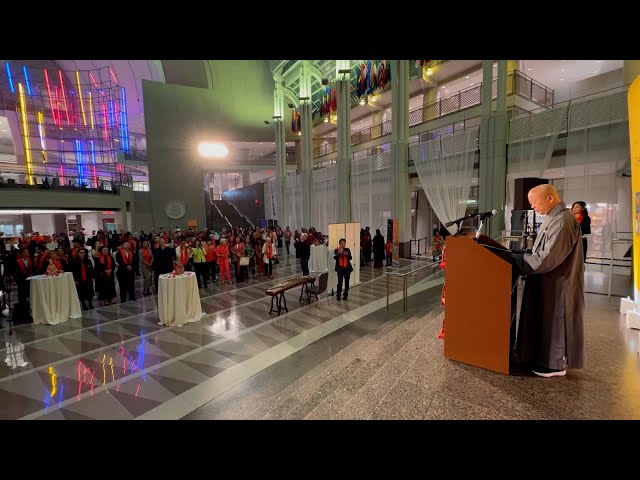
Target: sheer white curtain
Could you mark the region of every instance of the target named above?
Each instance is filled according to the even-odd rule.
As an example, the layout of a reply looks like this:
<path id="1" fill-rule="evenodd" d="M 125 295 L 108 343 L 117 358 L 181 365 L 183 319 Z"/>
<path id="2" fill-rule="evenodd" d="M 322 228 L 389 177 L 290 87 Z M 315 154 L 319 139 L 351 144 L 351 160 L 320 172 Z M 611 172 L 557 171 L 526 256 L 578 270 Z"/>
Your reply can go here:
<path id="1" fill-rule="evenodd" d="M 390 153 L 384 153 L 356 158 L 352 161 L 351 182 L 351 192 L 352 220 L 360 222 L 362 227 L 370 226 L 372 231 L 379 229 L 386 233 L 387 219 L 391 217 L 391 158 Z"/>
<path id="2" fill-rule="evenodd" d="M 446 136 L 422 143 L 411 145 L 410 149 L 420 181 L 430 205 L 437 216 L 444 223 L 464 216 L 466 211 L 472 182 L 478 135 L 479 129 L 475 128 L 460 133 Z M 455 233 L 455 225 L 448 228 L 451 233 Z"/>
<path id="3" fill-rule="evenodd" d="M 302 200 L 301 179 L 301 175 L 290 175 L 286 177 L 284 200 L 287 206 L 286 211 L 286 218 L 284 218 L 282 222 L 279 219 L 279 224 L 283 227 L 290 226 L 292 231 L 299 230 L 304 226 L 302 223 Z M 272 188 L 275 190 L 275 181 Z"/>
<path id="4" fill-rule="evenodd" d="M 518 117 L 511 120 L 509 130 L 506 197 L 505 222 L 507 230 L 511 230 L 511 214 L 514 204 L 515 179 L 529 177 L 542 178 L 551 163 L 553 151 L 558 149 L 564 140 L 559 138 L 560 133 L 565 132 L 567 128 L 567 116 L 568 108 L 566 104 L 550 110 Z"/>
<path id="5" fill-rule="evenodd" d="M 337 212 L 337 166 L 330 166 L 313 171 L 313 187 L 314 191 L 312 205 L 312 225 L 305 226 L 306 228 L 313 227 L 320 232 L 326 234 L 328 231 L 328 224 L 337 222 Z"/>
<path id="6" fill-rule="evenodd" d="M 265 215 L 266 219 L 272 219 L 277 218 L 276 195 L 276 187 L 275 178 L 270 178 L 265 182 L 264 187 L 264 199 Z"/>

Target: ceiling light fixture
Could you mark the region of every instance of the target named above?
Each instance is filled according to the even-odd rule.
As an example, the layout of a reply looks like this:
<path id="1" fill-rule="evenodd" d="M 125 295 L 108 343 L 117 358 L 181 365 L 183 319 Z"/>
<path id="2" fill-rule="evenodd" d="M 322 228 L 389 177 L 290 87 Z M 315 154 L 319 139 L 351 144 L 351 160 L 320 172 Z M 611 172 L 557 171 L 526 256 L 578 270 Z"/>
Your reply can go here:
<path id="1" fill-rule="evenodd" d="M 427 76 L 431 76 L 433 74 L 433 70 L 431 68 L 427 68 L 426 73 Z"/>
<path id="2" fill-rule="evenodd" d="M 207 158 L 222 158 L 227 156 L 229 152 L 227 148 L 224 144 L 220 143 L 212 142 L 203 142 L 198 145 L 198 150 L 201 156 Z"/>

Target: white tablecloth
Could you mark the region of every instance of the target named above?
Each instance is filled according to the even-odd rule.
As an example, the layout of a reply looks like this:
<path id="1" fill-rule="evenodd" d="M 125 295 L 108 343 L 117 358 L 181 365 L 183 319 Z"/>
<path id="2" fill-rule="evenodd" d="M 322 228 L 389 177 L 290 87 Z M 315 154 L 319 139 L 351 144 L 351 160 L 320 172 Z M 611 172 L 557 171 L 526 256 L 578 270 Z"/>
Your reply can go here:
<path id="1" fill-rule="evenodd" d="M 182 275 L 174 277 L 169 274 L 160 275 L 159 280 L 158 307 L 160 320 L 159 324 L 170 326 L 180 326 L 189 322 L 194 322 L 200 320 L 203 315 L 201 307 L 199 292 L 195 275 L 193 272 L 186 272 Z"/>
<path id="2" fill-rule="evenodd" d="M 327 257 L 328 247 L 323 245 L 318 246 L 310 246 L 310 253 L 309 268 L 310 272 L 324 272 L 328 270 L 328 266 Z"/>
<path id="3" fill-rule="evenodd" d="M 70 318 L 81 318 L 81 308 L 73 276 L 69 271 L 54 277 L 50 277 L 43 275 L 34 276 L 29 278 L 30 282 L 30 300 L 34 324 L 51 324 L 53 325 L 65 322 Z"/>

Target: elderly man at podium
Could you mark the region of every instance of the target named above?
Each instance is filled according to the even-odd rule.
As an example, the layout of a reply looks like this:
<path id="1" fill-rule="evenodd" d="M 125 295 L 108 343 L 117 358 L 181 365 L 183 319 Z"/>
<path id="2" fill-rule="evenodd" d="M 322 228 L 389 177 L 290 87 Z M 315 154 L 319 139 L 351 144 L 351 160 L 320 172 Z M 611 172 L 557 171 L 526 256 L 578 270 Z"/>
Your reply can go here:
<path id="1" fill-rule="evenodd" d="M 567 368 L 582 368 L 584 363 L 584 341 L 583 322 L 584 300 L 584 266 L 580 228 L 575 217 L 560 198 L 558 192 L 552 185 L 544 184 L 531 189 L 527 196 L 531 206 L 537 213 L 545 216 L 530 254 L 514 255 L 515 262 L 526 277 L 521 309 L 516 350 L 520 361 L 530 365 L 534 374 L 543 377 L 565 376 Z"/>

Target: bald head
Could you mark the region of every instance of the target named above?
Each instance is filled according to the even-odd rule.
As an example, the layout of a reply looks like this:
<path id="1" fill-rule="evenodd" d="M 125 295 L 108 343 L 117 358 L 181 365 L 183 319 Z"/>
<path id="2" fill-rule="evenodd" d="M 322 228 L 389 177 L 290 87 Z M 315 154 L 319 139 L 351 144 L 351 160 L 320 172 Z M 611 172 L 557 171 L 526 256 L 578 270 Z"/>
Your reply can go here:
<path id="1" fill-rule="evenodd" d="M 560 196 L 554 186 L 547 184 L 543 184 L 535 187 L 528 192 L 528 199 L 532 207 L 538 214 L 546 215 L 556 206 L 561 202 Z"/>

